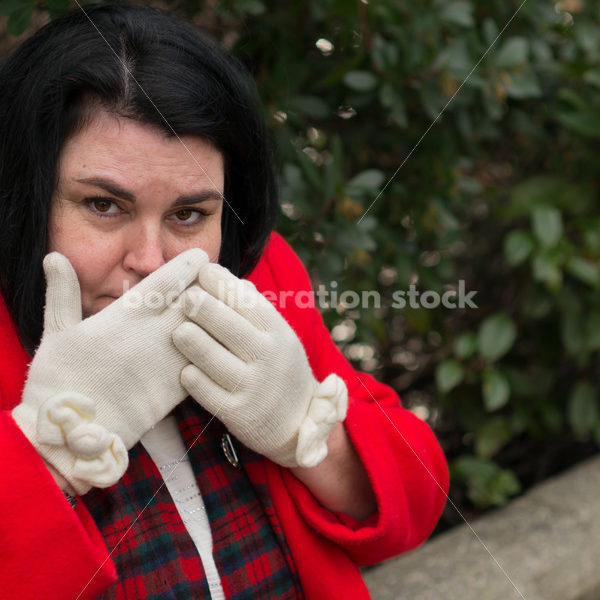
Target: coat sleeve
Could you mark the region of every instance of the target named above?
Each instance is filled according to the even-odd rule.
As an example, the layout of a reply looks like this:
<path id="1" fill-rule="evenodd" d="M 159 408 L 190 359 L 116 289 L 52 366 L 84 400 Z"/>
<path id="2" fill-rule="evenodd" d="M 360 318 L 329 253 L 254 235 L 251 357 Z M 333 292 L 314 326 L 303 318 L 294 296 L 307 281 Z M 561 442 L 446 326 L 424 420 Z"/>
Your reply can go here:
<path id="1" fill-rule="evenodd" d="M 0 454 L 0 471 L 2 475 L 0 487 L 0 545 L 3 549 L 0 565 L 0 579 L 4 597 L 24 600 L 78 598 L 82 600 L 94 598 L 116 580 L 116 573 L 103 540 L 91 516 L 81 501 L 74 510 L 65 498 L 34 448 L 16 425 L 9 411 L 1 411 L 0 416 L 0 436 L 3 450 Z"/>
<path id="2" fill-rule="evenodd" d="M 311 284 L 307 272 L 294 252 L 280 236 L 273 234 L 265 259 L 277 288 L 274 292 L 281 311 L 302 341 L 315 376 L 320 381 L 333 372 L 345 379 L 349 394 L 349 407 L 344 425 L 369 477 L 377 502 L 377 513 L 363 522 L 341 513 L 334 513 L 324 508 L 289 470 L 282 468 L 282 475 L 289 493 L 306 522 L 316 531 L 342 548 L 359 565 L 373 564 L 416 547 L 429 536 L 438 520 L 446 500 L 448 487 L 448 470 L 442 450 L 428 425 L 402 406 L 395 392 L 369 375 L 355 371 L 333 342 L 318 310 L 308 301 Z"/>
<path id="3" fill-rule="evenodd" d="M 0 455 L 0 521 L 0 584 L 2 597 L 25 600 L 78 598 L 84 600 L 95 598 L 116 580 L 116 573 L 103 540 L 91 516 L 81 501 L 74 510 L 67 501 L 37 452 L 12 418 L 10 410 L 19 401 L 26 370 L 27 357 L 20 345 L 2 302 L 0 301 L 0 436 L 2 451 Z"/>

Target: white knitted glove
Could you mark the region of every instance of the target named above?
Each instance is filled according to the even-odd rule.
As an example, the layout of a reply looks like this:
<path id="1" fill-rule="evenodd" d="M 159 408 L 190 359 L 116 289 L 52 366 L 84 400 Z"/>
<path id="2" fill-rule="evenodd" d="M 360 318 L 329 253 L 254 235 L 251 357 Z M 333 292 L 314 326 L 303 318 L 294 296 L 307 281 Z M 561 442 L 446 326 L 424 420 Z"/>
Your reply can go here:
<path id="1" fill-rule="evenodd" d="M 176 346 L 192 362 L 182 370 L 182 383 L 189 393 L 208 411 L 217 417 L 245 445 L 283 466 L 314 466 L 326 458 L 328 436 L 335 423 L 345 418 L 347 407 L 347 391 L 344 381 L 333 373 L 320 384 L 314 378 L 303 347 L 293 330 L 272 304 L 258 292 L 252 283 L 239 279 L 218 264 L 210 264 L 199 273 L 199 286 L 191 286 L 182 296 L 184 312 L 192 320 L 179 326 L 172 337 Z"/>
<path id="2" fill-rule="evenodd" d="M 91 317 L 82 320 L 80 289 L 76 274 L 67 258 L 56 252 L 46 256 L 43 263 L 47 281 L 43 337 L 31 364 L 21 403 L 12 412 L 14 419 L 42 456 L 60 472 L 79 494 L 85 493 L 92 487 L 107 487 L 117 482 L 128 466 L 127 450 L 188 395 L 180 383 L 180 371 L 189 363 L 172 344 L 172 333 L 185 319 L 177 299 L 182 290 L 189 286 L 209 260 L 201 249 L 192 249 L 181 254 L 157 270 L 114 302 Z"/>

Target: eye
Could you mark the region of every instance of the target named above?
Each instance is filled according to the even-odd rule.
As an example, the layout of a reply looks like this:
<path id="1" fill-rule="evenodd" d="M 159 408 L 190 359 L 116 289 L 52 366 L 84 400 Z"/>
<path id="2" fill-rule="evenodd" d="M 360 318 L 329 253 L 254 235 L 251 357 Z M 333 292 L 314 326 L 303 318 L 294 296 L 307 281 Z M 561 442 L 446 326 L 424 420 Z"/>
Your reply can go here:
<path id="1" fill-rule="evenodd" d="M 172 216 L 176 222 L 181 224 L 188 225 L 194 225 L 198 223 L 203 219 L 201 218 L 208 215 L 204 212 L 198 209 L 186 208 L 182 208 L 173 213 Z"/>
<path id="2" fill-rule="evenodd" d="M 101 212 L 108 212 L 110 209 L 112 203 L 108 201 L 104 200 L 96 200 L 95 202 L 94 200 L 94 205 L 95 209 Z"/>
<path id="3" fill-rule="evenodd" d="M 89 198 L 85 201 L 90 211 L 97 214 L 101 216 L 115 216 L 121 212 L 120 208 L 115 201 L 105 198 Z"/>
<path id="4" fill-rule="evenodd" d="M 194 216 L 198 214 L 198 212 L 197 211 L 193 211 L 190 209 L 181 209 L 175 213 L 176 218 L 181 221 L 188 221 Z"/>

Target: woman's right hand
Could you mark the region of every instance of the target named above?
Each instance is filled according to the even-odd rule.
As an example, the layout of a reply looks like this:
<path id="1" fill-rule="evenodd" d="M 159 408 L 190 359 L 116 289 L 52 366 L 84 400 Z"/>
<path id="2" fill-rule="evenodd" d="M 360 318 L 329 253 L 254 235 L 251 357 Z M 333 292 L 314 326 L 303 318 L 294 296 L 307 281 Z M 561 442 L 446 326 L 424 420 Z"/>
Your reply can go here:
<path id="1" fill-rule="evenodd" d="M 21 404 L 12 411 L 14 419 L 45 460 L 57 470 L 80 495 L 93 487 L 107 487 L 116 483 L 126 470 L 128 462 L 127 450 L 188 395 L 180 382 L 180 371 L 190 362 L 174 347 L 171 334 L 186 318 L 177 300 L 180 294 L 197 279 L 199 271 L 208 263 L 208 256 L 201 249 L 191 249 L 181 254 L 157 270 L 97 314 L 82 320 L 80 289 L 76 274 L 67 258 L 58 253 L 50 253 L 43 262 L 47 283 L 43 338 L 30 366 Z"/>

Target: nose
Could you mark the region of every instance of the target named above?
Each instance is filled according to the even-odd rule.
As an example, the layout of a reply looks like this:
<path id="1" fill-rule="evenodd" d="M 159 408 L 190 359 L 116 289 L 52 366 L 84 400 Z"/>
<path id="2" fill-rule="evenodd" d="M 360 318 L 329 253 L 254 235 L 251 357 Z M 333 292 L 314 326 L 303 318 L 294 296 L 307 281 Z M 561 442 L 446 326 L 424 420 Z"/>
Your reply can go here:
<path id="1" fill-rule="evenodd" d="M 130 231 L 126 243 L 126 248 L 123 260 L 123 267 L 126 271 L 136 273 L 141 279 L 155 271 L 166 262 L 165 257 L 164 244 L 161 238 L 160 227 L 155 227 L 149 224 L 141 224 L 134 231 Z"/>

